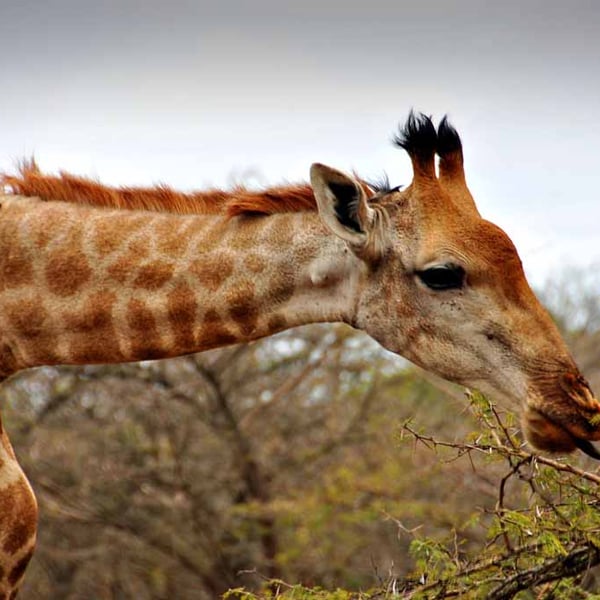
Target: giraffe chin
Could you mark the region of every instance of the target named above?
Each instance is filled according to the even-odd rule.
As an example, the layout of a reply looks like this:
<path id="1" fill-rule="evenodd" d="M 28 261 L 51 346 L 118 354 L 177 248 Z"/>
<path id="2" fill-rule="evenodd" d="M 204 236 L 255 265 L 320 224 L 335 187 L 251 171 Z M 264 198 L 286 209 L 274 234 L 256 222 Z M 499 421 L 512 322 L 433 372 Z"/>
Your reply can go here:
<path id="1" fill-rule="evenodd" d="M 529 407 L 524 414 L 522 426 L 526 438 L 531 445 L 540 450 L 552 453 L 570 453 L 578 449 L 590 457 L 596 460 L 600 460 L 600 451 L 588 440 L 574 434 L 565 427 L 560 425 L 538 410 L 534 408 Z M 597 433 L 592 437 L 597 438 L 599 434 Z"/>

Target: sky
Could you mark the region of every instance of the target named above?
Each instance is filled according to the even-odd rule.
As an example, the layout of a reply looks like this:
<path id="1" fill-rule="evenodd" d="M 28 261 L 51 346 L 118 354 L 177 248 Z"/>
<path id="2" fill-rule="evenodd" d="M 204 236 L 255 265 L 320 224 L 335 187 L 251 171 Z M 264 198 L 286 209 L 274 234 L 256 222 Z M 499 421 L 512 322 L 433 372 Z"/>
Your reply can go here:
<path id="1" fill-rule="evenodd" d="M 411 183 L 409 159 L 389 141 L 412 107 L 439 119 L 447 113 L 463 139 L 467 179 L 482 214 L 505 229 L 516 243 L 531 281 L 536 285 L 571 267 L 590 269 L 600 267 L 600 34 L 600 1 L 508 0 L 502 2 L 482 0 L 341 1 L 225 0 L 218 2 L 178 0 L 0 0 L 0 170 L 11 171 L 19 158 L 34 155 L 43 169 L 96 177 L 109 184 L 146 185 L 161 182 L 183 190 L 236 183 L 267 184 L 307 179 L 310 164 L 316 161 L 372 178 L 387 172 L 393 184 Z"/>

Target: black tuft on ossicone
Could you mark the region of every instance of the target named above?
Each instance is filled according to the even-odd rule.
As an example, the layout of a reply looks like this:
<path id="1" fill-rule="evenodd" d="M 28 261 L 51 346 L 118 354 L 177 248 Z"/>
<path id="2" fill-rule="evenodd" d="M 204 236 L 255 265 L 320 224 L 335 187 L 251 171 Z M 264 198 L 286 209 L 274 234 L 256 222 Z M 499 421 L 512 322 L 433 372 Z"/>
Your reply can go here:
<path id="1" fill-rule="evenodd" d="M 420 161 L 428 161 L 432 159 L 437 149 L 437 144 L 438 138 L 436 130 L 430 117 L 422 113 L 415 113 L 412 109 L 405 124 L 393 138 L 394 144 L 406 150 L 411 157 Z"/>
<path id="2" fill-rule="evenodd" d="M 400 185 L 392 186 L 389 179 L 388 175 L 384 172 L 379 178 L 368 179 L 364 180 L 364 184 L 365 183 L 375 192 L 375 196 L 380 197 L 384 196 L 387 194 L 395 192 L 401 189 L 404 186 Z"/>
<path id="3" fill-rule="evenodd" d="M 377 194 L 384 194 L 389 192 L 392 188 L 387 172 L 386 174 L 385 172 L 378 178 L 369 179 L 365 181 L 370 188 Z"/>
<path id="4" fill-rule="evenodd" d="M 441 157 L 454 152 L 462 152 L 462 145 L 460 137 L 456 130 L 448 121 L 447 116 L 444 116 L 438 127 L 437 136 L 437 152 Z"/>

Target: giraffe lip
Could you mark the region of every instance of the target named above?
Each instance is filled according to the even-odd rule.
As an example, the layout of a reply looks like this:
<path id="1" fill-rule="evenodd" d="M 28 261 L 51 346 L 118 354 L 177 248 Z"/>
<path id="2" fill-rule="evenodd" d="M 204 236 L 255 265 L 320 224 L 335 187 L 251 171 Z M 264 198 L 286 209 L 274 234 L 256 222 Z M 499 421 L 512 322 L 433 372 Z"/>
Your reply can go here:
<path id="1" fill-rule="evenodd" d="M 600 460 L 600 452 L 592 443 L 587 440 L 582 439 L 573 437 L 573 440 L 576 447 L 588 456 L 596 460 Z"/>

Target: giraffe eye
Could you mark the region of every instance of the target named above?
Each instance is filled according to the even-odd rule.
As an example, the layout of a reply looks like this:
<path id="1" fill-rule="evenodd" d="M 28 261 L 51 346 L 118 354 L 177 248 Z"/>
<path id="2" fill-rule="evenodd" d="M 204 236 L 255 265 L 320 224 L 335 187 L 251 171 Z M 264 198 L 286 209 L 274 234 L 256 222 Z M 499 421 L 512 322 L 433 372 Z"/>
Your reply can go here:
<path id="1" fill-rule="evenodd" d="M 436 291 L 462 288 L 464 283 L 465 275 L 464 269 L 460 266 L 452 264 L 445 264 L 432 267 L 416 273 L 420 280 L 429 288 Z"/>

